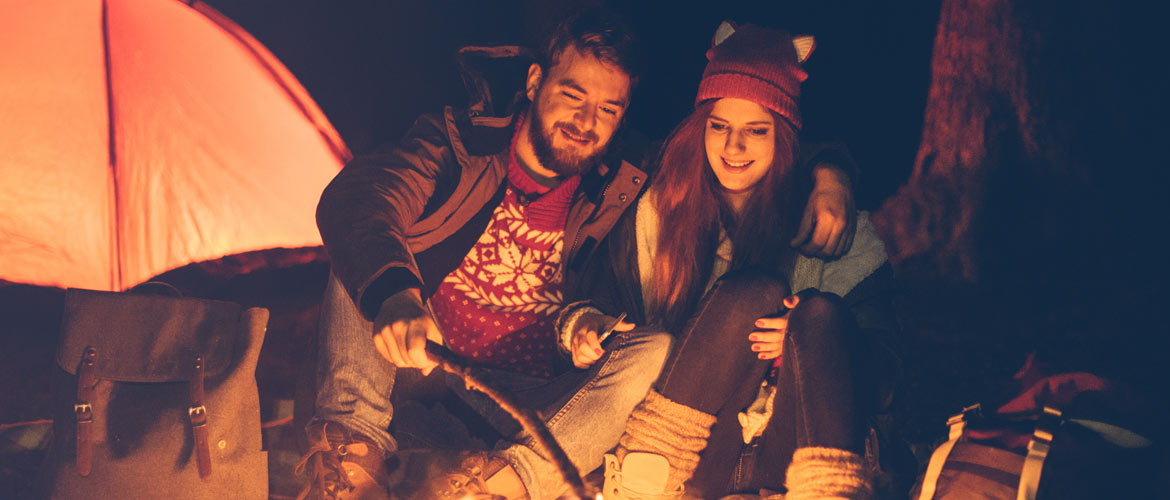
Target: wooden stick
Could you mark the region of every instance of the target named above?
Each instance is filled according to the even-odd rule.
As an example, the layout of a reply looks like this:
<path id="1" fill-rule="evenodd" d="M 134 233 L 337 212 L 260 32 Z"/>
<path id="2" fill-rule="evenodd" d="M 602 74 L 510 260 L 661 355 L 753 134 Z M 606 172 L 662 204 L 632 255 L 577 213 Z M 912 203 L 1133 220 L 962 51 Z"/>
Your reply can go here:
<path id="1" fill-rule="evenodd" d="M 460 376 L 469 389 L 484 393 L 516 420 L 528 434 L 532 436 L 539 448 L 557 469 L 564 481 L 571 486 L 572 492 L 578 500 L 592 500 L 594 496 L 584 482 L 579 472 L 541 420 L 537 418 L 531 410 L 519 407 L 507 396 L 472 374 L 470 367 L 464 360 L 453 353 L 444 346 L 427 340 L 426 351 L 438 359 L 441 367 L 446 371 Z"/>

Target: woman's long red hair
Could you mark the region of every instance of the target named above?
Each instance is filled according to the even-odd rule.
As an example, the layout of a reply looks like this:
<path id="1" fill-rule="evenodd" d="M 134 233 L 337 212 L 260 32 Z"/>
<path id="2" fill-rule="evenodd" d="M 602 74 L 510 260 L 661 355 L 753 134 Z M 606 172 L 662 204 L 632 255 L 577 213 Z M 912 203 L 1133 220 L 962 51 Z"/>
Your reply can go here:
<path id="1" fill-rule="evenodd" d="M 672 330 L 680 329 L 698 303 L 710 278 L 721 226 L 731 238 L 733 254 L 730 270 L 753 266 L 788 274 L 795 259 L 795 252 L 788 243 L 794 235 L 811 186 L 809 172 L 796 172 L 795 163 L 798 148 L 795 131 L 785 119 L 773 112 L 775 145 L 774 163 L 754 189 L 740 215 L 736 216 L 722 194 L 722 187 L 709 164 L 705 150 L 705 131 L 714 100 L 701 104 L 671 132 L 657 161 L 657 174 L 650 188 L 656 196 L 654 201 L 660 220 L 656 258 L 653 265 L 647 308 L 650 318 Z"/>

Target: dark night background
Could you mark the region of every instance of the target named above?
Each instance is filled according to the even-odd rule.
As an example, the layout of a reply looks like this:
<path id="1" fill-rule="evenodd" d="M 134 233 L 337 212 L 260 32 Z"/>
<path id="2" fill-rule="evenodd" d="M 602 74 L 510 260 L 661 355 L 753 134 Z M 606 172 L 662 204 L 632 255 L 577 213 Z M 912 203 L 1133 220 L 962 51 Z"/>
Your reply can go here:
<path id="1" fill-rule="evenodd" d="M 922 136 L 932 51 L 941 0 L 885 1 L 857 0 L 745 2 L 716 0 L 704 2 L 601 2 L 630 17 L 647 52 L 647 67 L 629 109 L 626 126 L 651 139 L 661 139 L 690 109 L 713 31 L 723 18 L 817 36 L 801 103 L 808 138 L 844 140 L 860 166 L 861 178 L 856 182 L 858 209 L 877 210 L 910 176 Z M 1087 130 L 1121 129 L 1087 150 L 1104 161 L 1094 169 L 1090 181 L 1101 181 L 1105 206 L 1083 221 L 1071 221 L 1060 228 L 1087 234 L 1086 246 L 1067 271 L 1079 289 L 1065 292 L 1088 298 L 1052 310 L 1077 310 L 1073 317 L 1141 314 L 1139 319 L 1118 318 L 1116 339 L 1064 336 L 1063 331 L 1040 335 L 1080 362 L 1095 357 L 1095 367 L 1136 380 L 1152 412 L 1146 420 L 1151 425 L 1167 416 L 1165 352 L 1168 321 L 1158 317 L 1166 305 L 1166 264 L 1143 261 L 1164 261 L 1167 198 L 1165 91 L 1168 87 L 1165 35 L 1152 6 L 1139 2 L 1109 9 L 1085 25 L 1084 37 L 1100 38 L 1120 50 L 1102 49 L 1100 59 L 1066 61 L 1084 68 L 1088 87 L 1112 89 L 1109 96 L 1055 89 L 1066 109 L 1105 110 L 1102 121 Z M 367 153 L 383 142 L 396 141 L 418 115 L 467 100 L 452 56 L 463 45 L 531 44 L 539 32 L 580 3 L 566 0 L 435 0 L 431 1 L 207 0 L 267 46 L 306 87 L 355 154 Z M 222 299 L 271 308 L 273 314 L 258 373 L 262 400 L 291 399 L 314 328 L 315 309 L 329 264 L 310 251 L 277 251 L 268 257 L 274 268 L 257 270 L 248 258 L 188 266 L 166 273 L 190 296 Z M 960 336 L 956 341 L 918 345 L 911 353 L 920 364 L 905 421 L 921 442 L 942 436 L 945 417 L 967 403 L 994 393 L 988 386 L 1009 376 L 1021 359 L 1018 343 L 996 342 L 969 349 Z M 61 290 L 0 285 L 0 320 L 18 323 L 0 340 L 0 424 L 45 418 L 46 380 L 54 345 L 44 340 L 55 336 L 61 301 Z M 1030 211 L 1053 209 L 1041 202 L 998 207 L 1001 215 L 1040 224 L 1053 214 Z M 964 310 L 978 310 L 980 326 L 1014 318 L 999 304 L 989 301 Z M 1094 311 L 1093 293 L 1119 298 L 1098 303 L 1127 302 L 1127 308 L 1107 314 Z M 1034 290 L 1016 290 L 1011 297 L 1025 307 L 1030 293 L 1044 294 L 1049 283 L 1034 283 Z M 0 486 L 24 469 L 0 459 Z M 1043 183 L 1016 189 L 1016 195 L 1045 198 Z M 1132 280 L 1106 279 L 1103 274 L 1132 273 Z M 1062 114 L 1089 121 L 1097 117 L 1084 112 Z M 1093 11 L 1094 4 L 1083 1 L 1080 12 Z"/>
<path id="2" fill-rule="evenodd" d="M 610 2 L 613 8 L 627 15 L 636 28 L 647 54 L 647 71 L 633 98 L 626 125 L 658 140 L 689 111 L 705 61 L 703 54 L 717 25 L 725 18 L 816 35 L 818 45 L 806 67 L 810 75 L 802 97 L 807 132 L 815 137 L 845 139 L 863 167 L 864 187 L 860 194 L 862 208 L 874 208 L 908 176 L 918 143 L 929 75 L 929 61 L 939 6 L 937 2 L 677 2 Z M 385 141 L 396 140 L 417 115 L 466 100 L 453 60 L 454 50 L 464 45 L 531 44 L 541 30 L 578 3 L 565 1 L 461 1 L 397 2 L 235 0 L 209 2 L 263 41 L 303 83 L 353 150 L 359 154 Z"/>

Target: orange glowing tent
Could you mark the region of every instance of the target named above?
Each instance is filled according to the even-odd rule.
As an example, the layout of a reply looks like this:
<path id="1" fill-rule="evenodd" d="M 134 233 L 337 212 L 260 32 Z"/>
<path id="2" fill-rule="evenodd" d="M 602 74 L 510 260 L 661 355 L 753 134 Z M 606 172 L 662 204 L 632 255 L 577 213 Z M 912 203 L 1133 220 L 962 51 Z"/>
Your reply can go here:
<path id="1" fill-rule="evenodd" d="M 313 214 L 321 190 L 351 155 L 339 136 L 304 89 L 277 59 L 241 28 L 205 4 L 175 0 L 0 0 L 0 281 L 120 291 L 173 267 L 250 250 L 320 245 Z"/>

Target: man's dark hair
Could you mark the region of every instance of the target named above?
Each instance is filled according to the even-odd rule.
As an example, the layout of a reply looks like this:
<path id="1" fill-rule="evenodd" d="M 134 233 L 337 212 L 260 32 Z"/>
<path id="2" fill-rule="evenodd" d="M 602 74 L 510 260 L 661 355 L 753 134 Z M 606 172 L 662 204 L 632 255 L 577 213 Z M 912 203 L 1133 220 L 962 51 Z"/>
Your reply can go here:
<path id="1" fill-rule="evenodd" d="M 641 67 L 640 47 L 627 20 L 612 11 L 597 7 L 588 7 L 577 11 L 551 29 L 543 39 L 538 56 L 538 62 L 546 71 L 555 65 L 563 51 L 571 46 L 619 68 L 629 75 L 632 89 L 636 84 Z"/>

